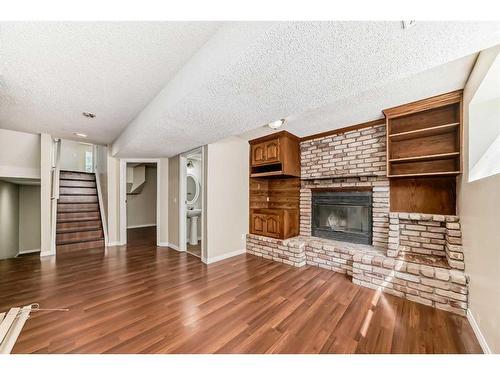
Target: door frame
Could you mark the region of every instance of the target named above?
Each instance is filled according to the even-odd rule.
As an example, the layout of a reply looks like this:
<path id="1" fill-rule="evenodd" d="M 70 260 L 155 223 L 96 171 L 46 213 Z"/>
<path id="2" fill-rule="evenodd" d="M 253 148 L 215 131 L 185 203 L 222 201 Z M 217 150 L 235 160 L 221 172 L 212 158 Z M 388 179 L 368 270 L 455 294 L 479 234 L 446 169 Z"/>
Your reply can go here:
<path id="1" fill-rule="evenodd" d="M 157 169 L 157 184 L 156 191 L 157 189 L 156 200 L 156 246 L 160 246 L 160 230 L 161 226 L 160 203 L 160 188 L 161 174 L 160 159 L 142 158 L 125 158 L 120 160 L 120 187 L 119 189 L 120 203 L 119 207 L 120 211 L 119 219 L 120 235 L 120 245 L 127 245 L 127 219 L 126 196 L 126 163 L 156 163 Z"/>
<path id="2" fill-rule="evenodd" d="M 205 203 L 205 158 L 203 146 L 199 147 L 183 153 L 179 155 L 179 194 L 178 198 L 179 206 L 179 251 L 187 252 L 187 241 L 186 243 L 187 235 L 187 209 L 186 194 L 187 174 L 186 170 L 187 166 L 187 160 L 188 156 L 197 153 L 201 154 L 201 172 L 200 187 L 201 209 L 202 211 L 200 216 L 201 228 L 201 259 L 204 259 L 206 244 L 204 232 L 205 220 L 205 212 L 206 208 Z"/>

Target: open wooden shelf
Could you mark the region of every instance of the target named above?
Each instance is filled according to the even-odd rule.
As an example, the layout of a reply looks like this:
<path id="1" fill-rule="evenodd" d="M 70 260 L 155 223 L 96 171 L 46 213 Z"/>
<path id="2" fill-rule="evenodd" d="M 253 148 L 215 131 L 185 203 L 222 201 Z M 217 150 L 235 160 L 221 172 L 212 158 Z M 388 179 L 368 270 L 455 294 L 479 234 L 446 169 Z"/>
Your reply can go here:
<path id="1" fill-rule="evenodd" d="M 433 160 L 444 159 L 451 159 L 460 156 L 460 152 L 456 151 L 458 152 L 454 152 L 438 154 L 424 155 L 420 156 L 408 157 L 389 159 L 389 162 L 394 163 L 401 163 L 415 161 Z"/>
<path id="2" fill-rule="evenodd" d="M 391 198 L 391 211 L 418 212 L 438 214 L 454 214 L 456 209 L 456 176 L 462 172 L 462 160 L 461 156 L 462 144 L 462 91 L 459 90 L 384 110 L 386 118 L 387 142 L 387 176 L 390 180 Z"/>
<path id="3" fill-rule="evenodd" d="M 272 171 L 270 172 L 266 172 L 254 173 L 250 174 L 250 177 L 266 177 L 279 176 L 283 176 L 285 172 L 281 171 Z"/>
<path id="4" fill-rule="evenodd" d="M 407 177 L 419 177 L 440 176 L 450 176 L 457 175 L 461 173 L 460 171 L 447 171 L 445 172 L 430 172 L 422 173 L 408 174 L 392 175 L 388 175 L 388 177 L 396 178 Z"/>
<path id="5" fill-rule="evenodd" d="M 421 129 L 402 132 L 399 133 L 389 134 L 389 138 L 393 141 L 399 141 L 411 139 L 436 135 L 454 131 L 461 123 L 453 123 L 442 125 L 435 126 Z"/>

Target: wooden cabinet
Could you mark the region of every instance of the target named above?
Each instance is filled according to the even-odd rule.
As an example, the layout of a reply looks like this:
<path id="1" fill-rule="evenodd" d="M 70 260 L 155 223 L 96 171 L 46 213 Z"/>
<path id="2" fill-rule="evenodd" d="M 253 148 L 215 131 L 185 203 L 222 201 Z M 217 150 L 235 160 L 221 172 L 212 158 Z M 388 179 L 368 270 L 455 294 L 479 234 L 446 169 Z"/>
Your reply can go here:
<path id="1" fill-rule="evenodd" d="M 299 235 L 300 165 L 300 139 L 294 135 L 283 131 L 250 141 L 250 203 L 249 233 L 280 239 L 284 239 Z"/>
<path id="2" fill-rule="evenodd" d="M 250 219 L 251 230 L 250 228 L 251 233 L 261 235 L 266 235 L 266 214 L 251 213 L 251 221 Z"/>
<path id="3" fill-rule="evenodd" d="M 251 209 L 250 216 L 250 233 L 280 239 L 282 239 L 299 235 L 298 216 L 298 209 L 266 209 Z"/>
<path id="4" fill-rule="evenodd" d="M 277 133 L 250 141 L 250 159 L 251 177 L 278 176 L 289 176 L 300 177 L 300 155 L 299 138 L 285 131 L 282 131 Z"/>
<path id="5" fill-rule="evenodd" d="M 251 145 L 251 166 L 259 166 L 265 164 L 271 164 L 280 162 L 280 146 L 279 139 L 274 139 L 274 140 L 262 142 Z"/>

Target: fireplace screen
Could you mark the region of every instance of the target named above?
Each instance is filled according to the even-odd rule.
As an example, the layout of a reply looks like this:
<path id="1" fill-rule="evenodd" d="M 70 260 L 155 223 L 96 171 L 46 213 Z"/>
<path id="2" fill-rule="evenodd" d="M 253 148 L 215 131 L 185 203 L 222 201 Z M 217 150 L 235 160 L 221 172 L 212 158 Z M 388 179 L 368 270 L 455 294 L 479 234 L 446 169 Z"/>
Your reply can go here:
<path id="1" fill-rule="evenodd" d="M 312 236 L 351 242 L 355 243 L 368 244 L 372 244 L 372 192 L 344 191 L 336 192 L 330 191 L 313 192 L 312 199 Z"/>

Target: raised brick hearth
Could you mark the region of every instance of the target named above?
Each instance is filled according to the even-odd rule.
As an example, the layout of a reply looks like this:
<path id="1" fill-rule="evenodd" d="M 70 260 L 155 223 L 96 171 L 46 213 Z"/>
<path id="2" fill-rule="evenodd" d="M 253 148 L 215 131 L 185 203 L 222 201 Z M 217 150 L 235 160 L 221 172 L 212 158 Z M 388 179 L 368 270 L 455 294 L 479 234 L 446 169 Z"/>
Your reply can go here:
<path id="1" fill-rule="evenodd" d="M 352 283 L 366 287 L 376 289 L 420 303 L 461 314 L 466 314 L 468 297 L 468 279 L 464 271 L 465 267 L 461 243 L 460 221 L 457 216 L 434 215 L 390 212 L 390 185 L 386 173 L 386 142 L 385 125 L 376 125 L 371 127 L 301 142 L 300 236 L 284 240 L 280 240 L 251 234 L 247 235 L 247 253 L 298 267 L 315 266 L 346 274 L 352 277 Z M 347 189 L 364 191 L 372 189 L 372 245 L 363 245 L 311 237 L 311 210 L 312 193 L 315 189 L 337 191 Z"/>

